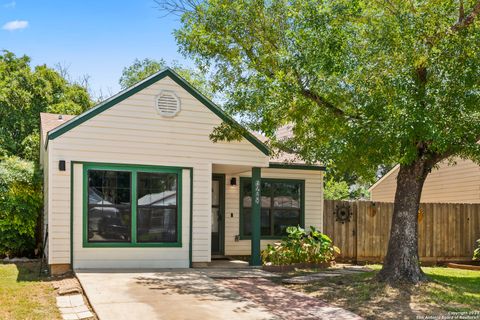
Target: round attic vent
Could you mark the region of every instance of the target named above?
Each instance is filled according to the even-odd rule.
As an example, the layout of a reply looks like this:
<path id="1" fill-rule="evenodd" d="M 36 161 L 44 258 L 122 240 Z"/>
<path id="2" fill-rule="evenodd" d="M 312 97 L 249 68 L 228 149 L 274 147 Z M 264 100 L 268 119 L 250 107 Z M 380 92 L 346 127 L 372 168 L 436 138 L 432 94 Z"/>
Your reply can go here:
<path id="1" fill-rule="evenodd" d="M 160 92 L 160 94 L 156 96 L 155 103 L 156 108 L 158 113 L 162 116 L 169 117 L 173 117 L 177 115 L 180 111 L 181 107 L 181 103 L 179 98 L 174 92 L 165 90 Z"/>

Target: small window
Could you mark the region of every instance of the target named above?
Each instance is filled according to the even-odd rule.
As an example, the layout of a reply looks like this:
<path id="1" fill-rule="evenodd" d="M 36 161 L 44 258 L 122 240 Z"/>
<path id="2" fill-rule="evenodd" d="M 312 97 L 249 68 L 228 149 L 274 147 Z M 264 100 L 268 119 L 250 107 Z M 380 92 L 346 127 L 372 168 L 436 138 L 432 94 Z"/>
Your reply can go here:
<path id="1" fill-rule="evenodd" d="M 277 238 L 286 235 L 286 228 L 289 226 L 303 225 L 303 202 L 304 182 L 296 180 L 262 179 L 261 188 L 261 234 L 262 238 Z M 240 231 L 242 236 L 247 237 L 251 236 L 251 216 L 252 188 L 251 179 L 247 178 L 243 178 L 240 183 L 241 191 L 241 198 L 240 205 L 242 221 Z"/>
<path id="2" fill-rule="evenodd" d="M 156 106 L 157 111 L 161 116 L 168 117 L 173 117 L 177 115 L 180 111 L 181 107 L 180 99 L 178 97 L 174 92 L 165 90 L 160 93 L 156 98 Z"/>

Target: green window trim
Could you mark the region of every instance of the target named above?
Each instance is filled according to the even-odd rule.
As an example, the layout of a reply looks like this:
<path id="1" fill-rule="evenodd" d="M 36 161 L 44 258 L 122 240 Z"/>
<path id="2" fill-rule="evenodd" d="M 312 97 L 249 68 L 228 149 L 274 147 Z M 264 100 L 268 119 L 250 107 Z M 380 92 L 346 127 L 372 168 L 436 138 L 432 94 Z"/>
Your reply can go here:
<path id="1" fill-rule="evenodd" d="M 301 194 L 300 221 L 300 225 L 303 229 L 305 226 L 305 180 L 292 179 L 272 178 L 261 178 L 261 182 L 287 182 L 300 183 L 301 187 Z M 251 240 L 251 236 L 247 235 L 244 235 L 243 231 L 244 213 L 243 201 L 244 193 L 243 186 L 247 181 L 251 181 L 251 177 L 240 177 L 239 191 L 240 195 L 239 207 L 240 217 L 239 230 L 240 240 Z M 283 236 L 269 236 L 261 235 L 261 240 L 279 240 L 285 237 Z"/>
<path id="2" fill-rule="evenodd" d="M 82 228 L 83 248 L 111 248 L 115 247 L 120 248 L 137 247 L 182 247 L 182 174 L 184 168 L 176 167 L 151 166 L 145 165 L 108 164 L 99 163 L 83 163 L 83 172 L 82 176 L 83 180 L 82 191 L 83 189 L 82 206 L 82 220 L 83 224 Z M 101 170 L 126 171 L 131 173 L 131 238 L 131 242 L 88 242 L 88 170 Z M 146 172 L 173 173 L 177 174 L 177 242 L 136 242 L 137 216 L 137 172 Z"/>

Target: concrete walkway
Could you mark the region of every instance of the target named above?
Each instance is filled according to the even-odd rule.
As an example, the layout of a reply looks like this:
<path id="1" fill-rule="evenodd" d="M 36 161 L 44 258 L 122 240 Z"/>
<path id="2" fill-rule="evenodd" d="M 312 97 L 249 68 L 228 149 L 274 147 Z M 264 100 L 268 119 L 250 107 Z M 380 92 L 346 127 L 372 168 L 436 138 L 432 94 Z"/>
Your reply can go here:
<path id="1" fill-rule="evenodd" d="M 149 272 L 76 272 L 78 277 L 93 308 L 100 320 L 143 319 L 230 319 L 266 319 L 270 320 L 291 319 L 361 319 L 361 318 L 341 308 L 334 308 L 319 300 L 291 290 L 266 279 L 276 275 L 259 270 L 215 270 L 181 269 Z"/>

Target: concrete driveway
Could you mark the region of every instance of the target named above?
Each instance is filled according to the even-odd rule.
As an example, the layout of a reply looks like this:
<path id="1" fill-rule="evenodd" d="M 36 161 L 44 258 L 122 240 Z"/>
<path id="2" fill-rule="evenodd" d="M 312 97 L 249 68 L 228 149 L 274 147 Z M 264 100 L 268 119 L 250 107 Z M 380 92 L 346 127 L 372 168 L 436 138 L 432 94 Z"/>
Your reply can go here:
<path id="1" fill-rule="evenodd" d="M 234 291 L 218 284 L 213 279 L 198 271 L 189 269 L 169 271 L 132 273 L 126 272 L 76 272 L 78 277 L 93 308 L 101 320 L 141 319 L 279 319 L 260 306 L 255 304 L 244 298 Z"/>
<path id="2" fill-rule="evenodd" d="M 282 319 L 359 319 L 361 318 L 345 310 L 327 305 L 321 301 L 293 291 L 273 283 L 264 277 L 261 270 L 232 271 L 188 269 L 145 272 L 115 272 L 81 271 L 77 275 L 93 308 L 100 320 L 143 319 L 223 319 L 269 319 L 273 320 Z M 238 277 L 231 277 L 233 271 Z"/>

